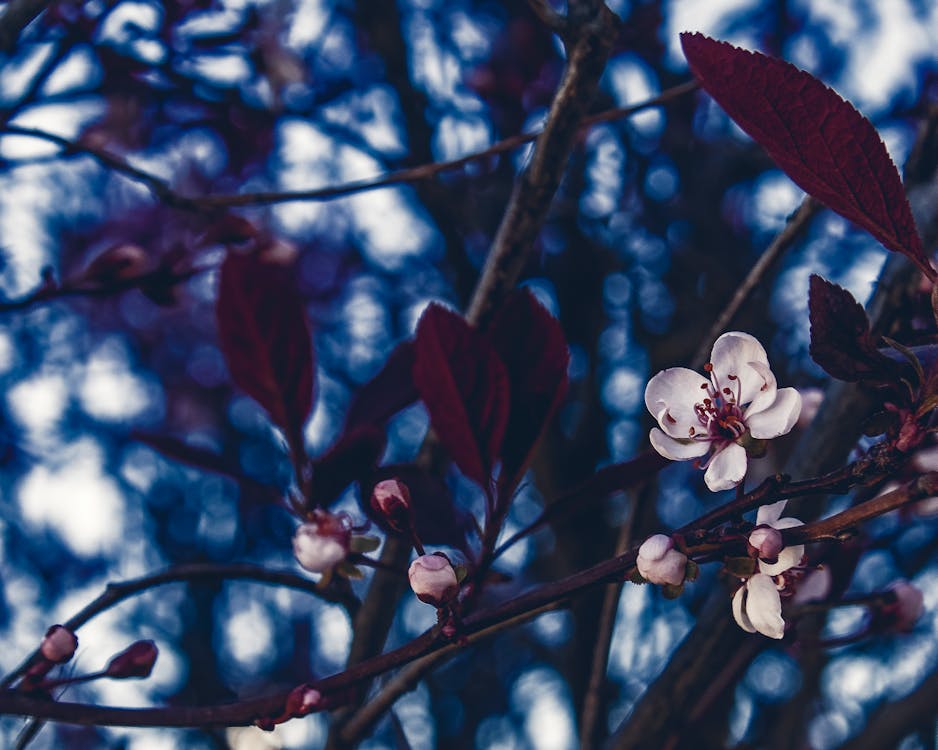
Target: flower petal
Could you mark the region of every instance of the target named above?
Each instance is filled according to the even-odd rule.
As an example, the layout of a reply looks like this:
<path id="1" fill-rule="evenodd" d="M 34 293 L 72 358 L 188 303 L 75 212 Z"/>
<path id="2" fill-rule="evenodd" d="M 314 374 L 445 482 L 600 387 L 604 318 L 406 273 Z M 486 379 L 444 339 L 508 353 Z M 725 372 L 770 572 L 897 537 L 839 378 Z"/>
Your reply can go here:
<path id="1" fill-rule="evenodd" d="M 747 467 L 747 457 L 745 449 L 735 443 L 731 443 L 716 454 L 711 461 L 704 478 L 707 486 L 713 492 L 729 489 L 739 484 L 745 476 Z"/>
<path id="2" fill-rule="evenodd" d="M 767 575 L 757 574 L 750 578 L 747 583 L 748 595 L 746 601 L 746 614 L 754 628 L 762 634 L 775 639 L 781 639 L 784 635 L 785 625 L 781 613 L 781 602 L 778 590 L 772 578 Z"/>
<path id="3" fill-rule="evenodd" d="M 704 395 L 702 387 L 708 385 L 709 381 L 699 374 L 686 368 L 676 367 L 664 370 L 656 374 L 648 383 L 645 390 L 645 404 L 647 409 L 657 419 L 661 429 L 673 438 L 686 439 L 689 435 L 690 427 L 701 430 L 701 425 L 694 408 Z"/>
<path id="4" fill-rule="evenodd" d="M 738 376 L 741 389 L 740 405 L 752 402 L 761 391 L 764 381 L 762 373 L 751 367 L 749 363 L 757 363 L 769 367 L 767 355 L 762 345 L 755 337 L 743 332 L 728 332 L 719 337 L 714 344 L 711 354 L 711 362 L 713 366 L 713 374 L 717 379 L 721 388 L 730 387 L 729 375 Z"/>
<path id="5" fill-rule="evenodd" d="M 700 457 L 707 453 L 711 444 L 705 441 L 683 440 L 676 440 L 657 428 L 652 428 L 649 437 L 652 447 L 661 455 L 671 460 L 682 461 Z"/>
<path id="6" fill-rule="evenodd" d="M 790 569 L 799 565 L 804 555 L 804 545 L 796 545 L 783 548 L 779 554 L 775 563 L 770 563 L 760 560 L 759 565 L 760 571 L 767 575 L 773 576 L 778 575 Z"/>
<path id="7" fill-rule="evenodd" d="M 771 504 L 762 506 L 757 510 L 756 525 L 769 525 L 775 527 L 775 524 L 779 519 L 787 504 L 787 498 Z"/>
<path id="8" fill-rule="evenodd" d="M 774 403 L 763 411 L 744 418 L 752 437 L 759 439 L 769 439 L 789 433 L 796 422 L 801 410 L 801 396 L 795 388 L 784 388 L 777 391 Z"/>
<path id="9" fill-rule="evenodd" d="M 745 601 L 747 586 L 743 584 L 736 592 L 733 597 L 732 604 L 733 615 L 738 625 L 744 630 L 750 633 L 755 633 L 756 629 L 752 624 L 747 615 L 745 609 Z"/>
<path id="10" fill-rule="evenodd" d="M 753 369 L 758 374 L 761 379 L 761 385 L 758 391 L 745 411 L 745 417 L 748 421 L 749 416 L 767 410 L 776 400 L 777 390 L 777 381 L 769 366 L 760 362 L 754 361 L 748 363 L 749 367 Z"/>

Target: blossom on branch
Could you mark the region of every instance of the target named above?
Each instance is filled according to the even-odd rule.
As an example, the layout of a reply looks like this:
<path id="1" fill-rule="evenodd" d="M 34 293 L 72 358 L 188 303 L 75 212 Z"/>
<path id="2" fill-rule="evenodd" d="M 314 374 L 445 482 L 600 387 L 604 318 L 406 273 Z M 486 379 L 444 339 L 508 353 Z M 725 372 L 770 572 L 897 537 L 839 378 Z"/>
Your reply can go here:
<path id="1" fill-rule="evenodd" d="M 455 570 L 449 560 L 441 554 L 429 554 L 417 557 L 411 564 L 408 573 L 409 582 L 413 591 L 421 601 L 439 607 L 454 597 L 458 590 L 458 580 Z"/>
<path id="2" fill-rule="evenodd" d="M 801 409 L 801 395 L 793 388 L 778 389 L 764 349 L 757 339 L 743 332 L 728 332 L 719 337 L 713 347 L 710 360 L 704 368 L 709 378 L 683 367 L 669 368 L 655 375 L 645 389 L 645 404 L 659 425 L 651 430 L 650 441 L 657 452 L 671 460 L 698 460 L 701 468 L 706 469 L 705 481 L 709 489 L 715 492 L 731 488 L 741 483 L 746 475 L 748 457 L 760 455 L 764 447 L 761 442 L 788 433 L 796 423 Z"/>
<path id="3" fill-rule="evenodd" d="M 70 660 L 76 651 L 78 644 L 78 640 L 74 633 L 62 625 L 54 625 L 47 631 L 40 645 L 40 652 L 44 658 L 53 663 L 58 664 L 64 663 Z"/>
<path id="4" fill-rule="evenodd" d="M 755 527 L 748 537 L 749 546 L 758 558 L 758 572 L 754 574 L 735 592 L 732 603 L 734 617 L 741 628 L 751 633 L 758 632 L 770 638 L 781 639 L 785 631 L 785 623 L 781 613 L 781 592 L 792 593 L 786 573 L 801 565 L 804 557 L 804 545 L 783 546 L 781 530 L 803 525 L 801 521 L 792 517 L 780 518 L 787 502 L 783 500 L 758 509 Z"/>
<path id="5" fill-rule="evenodd" d="M 672 538 L 662 534 L 657 534 L 650 537 L 640 546 L 636 562 L 636 567 L 643 578 L 653 584 L 679 586 L 684 582 L 688 559 L 686 555 L 675 549 Z"/>
<path id="6" fill-rule="evenodd" d="M 294 555 L 301 566 L 310 572 L 323 573 L 330 570 L 345 559 L 349 555 L 351 533 L 347 520 L 341 515 L 334 515 L 324 511 L 314 511 L 313 520 L 298 527 L 293 538 L 293 547 Z"/>
<path id="7" fill-rule="evenodd" d="M 739 588 L 733 598 L 732 604 L 734 617 L 741 628 L 751 633 L 758 632 L 770 638 L 780 639 L 784 636 L 785 624 L 781 614 L 781 600 L 778 586 L 774 577 L 761 573 L 757 573 L 748 579 L 744 585 Z"/>

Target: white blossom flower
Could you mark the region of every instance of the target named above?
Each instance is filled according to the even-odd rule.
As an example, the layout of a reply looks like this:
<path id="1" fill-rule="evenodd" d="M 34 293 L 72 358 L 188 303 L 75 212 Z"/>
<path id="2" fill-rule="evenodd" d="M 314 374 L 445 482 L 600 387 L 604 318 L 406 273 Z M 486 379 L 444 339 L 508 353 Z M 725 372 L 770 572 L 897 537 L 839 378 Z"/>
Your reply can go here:
<path id="1" fill-rule="evenodd" d="M 684 581 L 687 562 L 687 556 L 673 548 L 673 540 L 668 536 L 661 534 L 657 534 L 650 537 L 640 546 L 636 562 L 636 566 L 642 577 L 654 584 L 679 586 Z"/>
<path id="2" fill-rule="evenodd" d="M 758 632 L 770 638 L 780 639 L 784 636 L 785 624 L 781 614 L 781 600 L 779 590 L 774 577 L 762 573 L 752 575 L 735 593 L 732 603 L 734 617 L 741 628 L 751 633 Z"/>
<path id="3" fill-rule="evenodd" d="M 420 600 L 438 607 L 454 596 L 458 589 L 458 580 L 453 566 L 445 556 L 436 554 L 418 556 L 411 564 L 408 573 L 409 582 L 413 591 Z"/>
<path id="4" fill-rule="evenodd" d="M 743 481 L 747 468 L 747 444 L 787 434 L 796 423 L 801 409 L 801 395 L 793 388 L 778 389 L 763 346 L 753 336 L 740 332 L 728 332 L 719 337 L 713 347 L 710 361 L 705 367 L 709 378 L 683 367 L 669 368 L 655 375 L 645 389 L 645 405 L 659 423 L 650 433 L 651 444 L 661 455 L 672 460 L 701 459 L 712 450 L 710 458 L 700 464 L 706 469 L 705 481 L 709 489 L 715 492 L 731 488 Z"/>
<path id="5" fill-rule="evenodd" d="M 301 566 L 310 572 L 324 573 L 349 556 L 350 531 L 344 519 L 324 511 L 316 511 L 314 518 L 311 522 L 302 524 L 297 528 L 293 538 L 293 547 L 294 555 Z"/>

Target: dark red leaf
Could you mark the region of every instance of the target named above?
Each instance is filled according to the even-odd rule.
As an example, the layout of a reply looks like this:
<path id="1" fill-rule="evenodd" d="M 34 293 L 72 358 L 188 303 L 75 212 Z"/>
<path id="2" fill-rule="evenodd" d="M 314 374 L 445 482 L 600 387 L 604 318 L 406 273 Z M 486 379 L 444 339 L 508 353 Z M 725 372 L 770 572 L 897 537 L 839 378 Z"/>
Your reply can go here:
<path id="1" fill-rule="evenodd" d="M 418 323 L 415 340 L 414 383 L 430 414 L 431 425 L 454 461 L 467 477 L 485 487 L 505 433 L 509 408 L 509 388 L 506 370 L 490 342 L 459 315 L 437 304 L 430 304 Z"/>
<path id="2" fill-rule="evenodd" d="M 387 525 L 386 519 L 372 508 L 369 501 L 375 484 L 385 479 L 398 478 L 408 486 L 415 528 L 419 537 L 424 544 L 448 545 L 462 550 L 466 550 L 466 536 L 473 524 L 471 515 L 463 509 L 456 506 L 447 486 L 443 480 L 411 464 L 381 466 L 370 478 L 360 483 L 362 507 L 372 520 L 388 533 L 397 533 Z"/>
<path id="3" fill-rule="evenodd" d="M 558 321 L 525 289 L 512 294 L 493 319 L 489 335 L 494 347 L 508 370 L 511 409 L 501 452 L 502 472 L 506 489 L 515 486 L 526 468 L 536 443 L 566 394 L 569 353 L 564 335 Z"/>
<path id="4" fill-rule="evenodd" d="M 344 434 L 328 452 L 314 461 L 310 492 L 312 505 L 316 507 L 329 505 L 336 500 L 347 486 L 371 474 L 384 452 L 385 438 L 383 430 L 366 426 Z"/>
<path id="5" fill-rule="evenodd" d="M 868 318 L 863 308 L 846 289 L 813 274 L 810 280 L 809 302 L 810 328 L 810 353 L 815 362 L 834 378 L 850 382 L 861 381 L 890 382 L 901 372 L 901 365 L 879 351 L 870 329 Z"/>
<path id="6" fill-rule="evenodd" d="M 698 34 L 682 33 L 682 47 L 692 71 L 703 87 L 744 130 L 765 149 L 782 170 L 805 191 L 852 222 L 868 231 L 887 248 L 905 254 L 931 277 L 931 271 L 899 175 L 873 125 L 850 104 L 816 78 L 785 61 L 752 52 Z"/>
<path id="7" fill-rule="evenodd" d="M 371 380 L 364 384 L 354 396 L 346 418 L 345 430 L 349 431 L 359 427 L 383 425 L 396 413 L 416 401 L 419 397 L 413 381 L 413 366 L 415 355 L 414 342 L 408 341 L 400 344 L 392 351 L 383 367 Z"/>
<path id="8" fill-rule="evenodd" d="M 303 452 L 302 428 L 313 407 L 314 371 L 309 322 L 289 269 L 274 262 L 266 262 L 253 255 L 244 255 L 229 251 L 221 268 L 220 289 L 216 308 L 220 343 L 234 382 L 265 408 L 273 421 L 283 430 L 295 455 Z"/>

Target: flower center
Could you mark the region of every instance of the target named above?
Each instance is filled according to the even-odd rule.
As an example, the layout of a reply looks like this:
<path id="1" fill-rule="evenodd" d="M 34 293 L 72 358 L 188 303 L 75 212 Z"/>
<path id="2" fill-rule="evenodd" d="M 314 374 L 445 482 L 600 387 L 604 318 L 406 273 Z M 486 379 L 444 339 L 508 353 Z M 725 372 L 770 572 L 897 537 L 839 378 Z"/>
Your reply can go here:
<path id="1" fill-rule="evenodd" d="M 704 368 L 710 375 L 711 383 L 700 384 L 706 395 L 700 402 L 695 403 L 694 410 L 702 429 L 691 426 L 689 430 L 689 437 L 694 439 L 726 442 L 735 441 L 747 432 L 743 412 L 739 405 L 741 394 L 741 386 L 738 376 L 734 374 L 726 375 L 731 384 L 723 387 L 714 373 L 712 363 L 707 363 Z"/>

